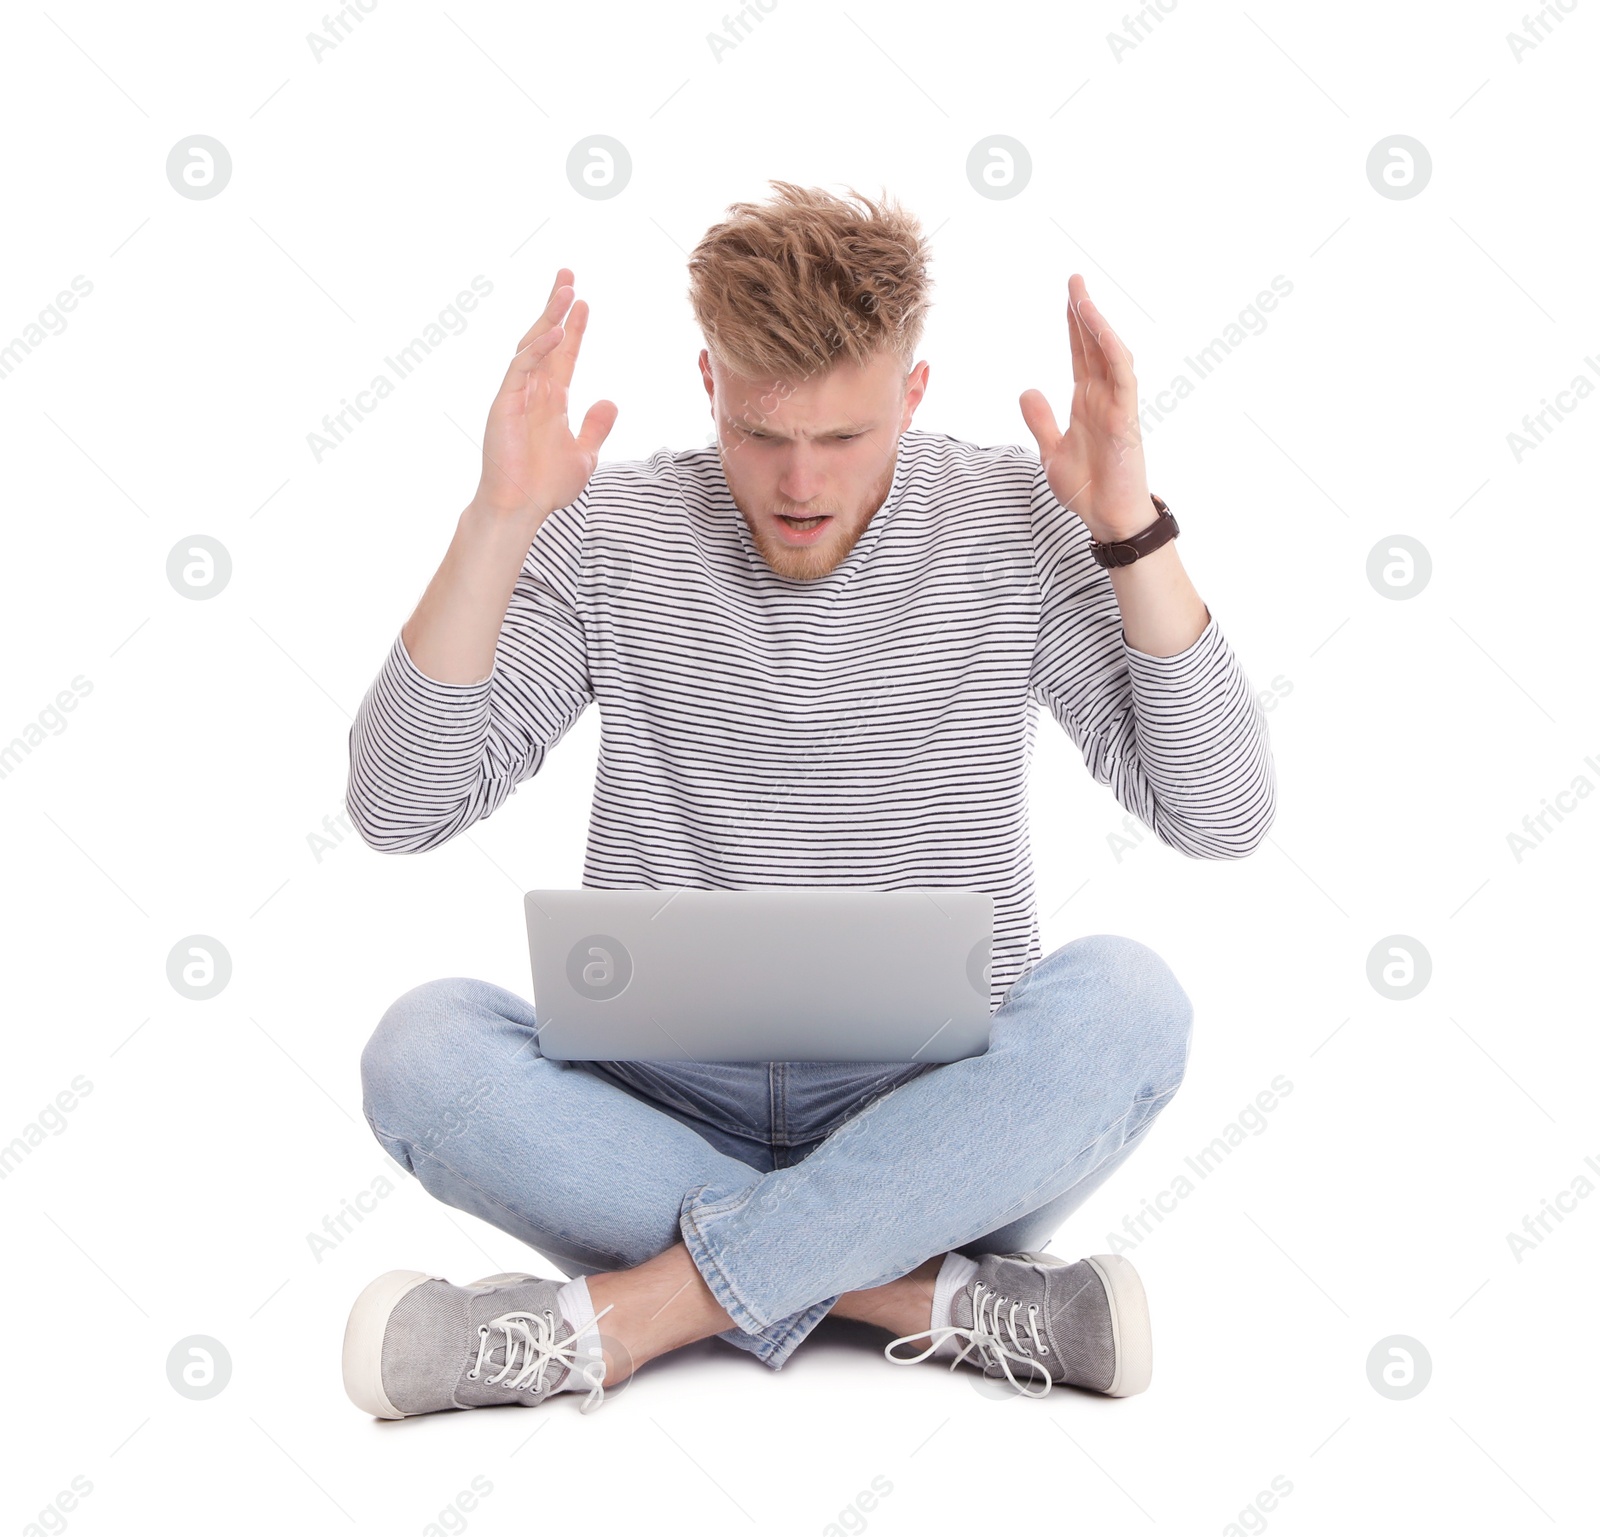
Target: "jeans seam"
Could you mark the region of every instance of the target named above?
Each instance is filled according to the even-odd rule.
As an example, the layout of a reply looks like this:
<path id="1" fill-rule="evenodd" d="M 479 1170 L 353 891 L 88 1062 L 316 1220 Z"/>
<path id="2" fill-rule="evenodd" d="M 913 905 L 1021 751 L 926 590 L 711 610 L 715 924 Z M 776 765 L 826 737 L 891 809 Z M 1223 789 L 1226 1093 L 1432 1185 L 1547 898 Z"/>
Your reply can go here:
<path id="1" fill-rule="evenodd" d="M 787 1143 L 788 1129 L 786 1067 L 781 1061 L 769 1065 L 769 1128 L 768 1137 L 769 1145 L 777 1143 L 781 1137 Z"/>
<path id="2" fill-rule="evenodd" d="M 807 1135 L 791 1135 L 787 1117 L 783 1118 L 781 1133 L 776 1123 L 768 1142 L 773 1147 L 795 1148 L 811 1142 L 821 1143 L 892 1093 L 943 1064 L 931 1063 L 916 1065 L 897 1082 L 889 1082 L 903 1071 L 896 1066 L 881 1074 L 858 1092 L 845 1109 L 824 1126 L 813 1127 Z"/>
<path id="3" fill-rule="evenodd" d="M 749 1302 L 733 1283 L 712 1248 L 707 1236 L 701 1229 L 693 1202 L 699 1191 L 708 1187 L 702 1186 L 686 1198 L 680 1214 L 680 1228 L 690 1255 L 719 1304 L 741 1330 L 755 1338 L 772 1342 L 775 1346 L 783 1342 L 768 1333 L 769 1324 L 762 1321 Z M 729 1300 L 757 1325 L 753 1328 L 736 1316 L 728 1305 Z M 712 1273 L 708 1277 L 700 1261 L 702 1254 Z"/>
<path id="4" fill-rule="evenodd" d="M 786 1359 L 796 1345 L 808 1335 L 815 1326 L 827 1313 L 838 1299 L 837 1295 L 830 1299 L 821 1299 L 793 1315 L 794 1321 L 778 1339 L 774 1348 L 758 1357 L 766 1364 L 772 1365 L 771 1357 L 781 1353 Z M 810 1325 L 803 1324 L 804 1316 L 818 1308 L 823 1309 Z"/>

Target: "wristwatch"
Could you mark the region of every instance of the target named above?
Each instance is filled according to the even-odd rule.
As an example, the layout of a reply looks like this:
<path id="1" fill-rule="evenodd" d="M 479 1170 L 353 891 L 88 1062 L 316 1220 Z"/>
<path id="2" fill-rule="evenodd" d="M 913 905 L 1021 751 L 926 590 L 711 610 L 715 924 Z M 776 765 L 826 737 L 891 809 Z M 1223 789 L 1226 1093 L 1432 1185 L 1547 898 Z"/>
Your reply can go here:
<path id="1" fill-rule="evenodd" d="M 1152 492 L 1151 499 L 1159 514 L 1153 522 L 1126 539 L 1102 543 L 1091 538 L 1090 548 L 1093 558 L 1101 567 L 1108 568 L 1127 565 L 1158 548 L 1177 536 L 1179 529 L 1177 521 L 1163 500 Z"/>

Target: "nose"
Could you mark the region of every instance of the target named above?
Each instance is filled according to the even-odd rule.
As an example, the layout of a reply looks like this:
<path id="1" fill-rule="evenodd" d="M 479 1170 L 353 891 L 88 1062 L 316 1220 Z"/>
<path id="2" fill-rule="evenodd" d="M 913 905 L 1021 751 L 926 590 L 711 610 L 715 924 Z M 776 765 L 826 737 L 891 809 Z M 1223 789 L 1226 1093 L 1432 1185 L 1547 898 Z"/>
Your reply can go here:
<path id="1" fill-rule="evenodd" d="M 824 487 L 824 480 L 814 447 L 801 443 L 790 447 L 778 484 L 780 494 L 794 504 L 803 505 L 820 495 Z"/>

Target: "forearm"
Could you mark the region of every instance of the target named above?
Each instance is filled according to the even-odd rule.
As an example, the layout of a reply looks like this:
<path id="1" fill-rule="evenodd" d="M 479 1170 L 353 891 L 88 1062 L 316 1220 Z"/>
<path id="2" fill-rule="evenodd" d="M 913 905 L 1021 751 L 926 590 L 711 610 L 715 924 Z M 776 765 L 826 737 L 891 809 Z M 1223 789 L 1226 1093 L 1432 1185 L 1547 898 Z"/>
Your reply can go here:
<path id="1" fill-rule="evenodd" d="M 1185 650 L 1201 635 L 1210 619 L 1209 611 L 1181 564 L 1175 541 L 1170 541 L 1128 565 L 1110 568 L 1110 577 L 1121 612 L 1123 630 L 1129 647 L 1152 656 L 1169 657 Z"/>
<path id="2" fill-rule="evenodd" d="M 348 738 L 349 772 L 344 804 L 365 843 L 382 852 L 414 854 L 446 841 L 486 812 L 499 793 L 486 780 L 487 747 L 491 730 L 491 683 L 445 684 L 423 674 L 407 656 L 403 641 L 397 638 L 359 706 Z"/>
<path id="3" fill-rule="evenodd" d="M 463 510 L 445 557 L 400 634 L 406 649 L 420 671 L 443 684 L 466 685 L 486 681 L 492 673 L 497 645 L 515 585 L 539 525 L 523 515 L 510 516 L 484 509 L 474 500 Z"/>
<path id="4" fill-rule="evenodd" d="M 1147 821 L 1172 846 L 1194 858 L 1236 859 L 1257 847 L 1274 820 L 1276 792 L 1274 766 L 1265 717 L 1242 666 L 1219 627 L 1207 621 L 1201 639 L 1179 654 L 1127 654 L 1132 703 L 1129 797 L 1123 803 L 1148 803 Z"/>

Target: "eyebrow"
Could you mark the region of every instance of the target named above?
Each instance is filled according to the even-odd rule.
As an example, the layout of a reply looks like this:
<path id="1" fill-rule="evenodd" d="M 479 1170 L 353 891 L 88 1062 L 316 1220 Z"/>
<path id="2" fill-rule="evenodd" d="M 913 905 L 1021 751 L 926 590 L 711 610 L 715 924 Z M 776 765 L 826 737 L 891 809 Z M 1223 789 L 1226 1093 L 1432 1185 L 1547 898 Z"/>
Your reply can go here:
<path id="1" fill-rule="evenodd" d="M 862 423 L 830 427 L 814 432 L 802 434 L 802 436 L 814 437 L 861 434 L 871 430 L 872 423 Z M 774 431 L 766 425 L 730 419 L 730 425 L 735 429 L 750 435 L 759 432 L 771 437 L 784 438 L 789 434 Z"/>

